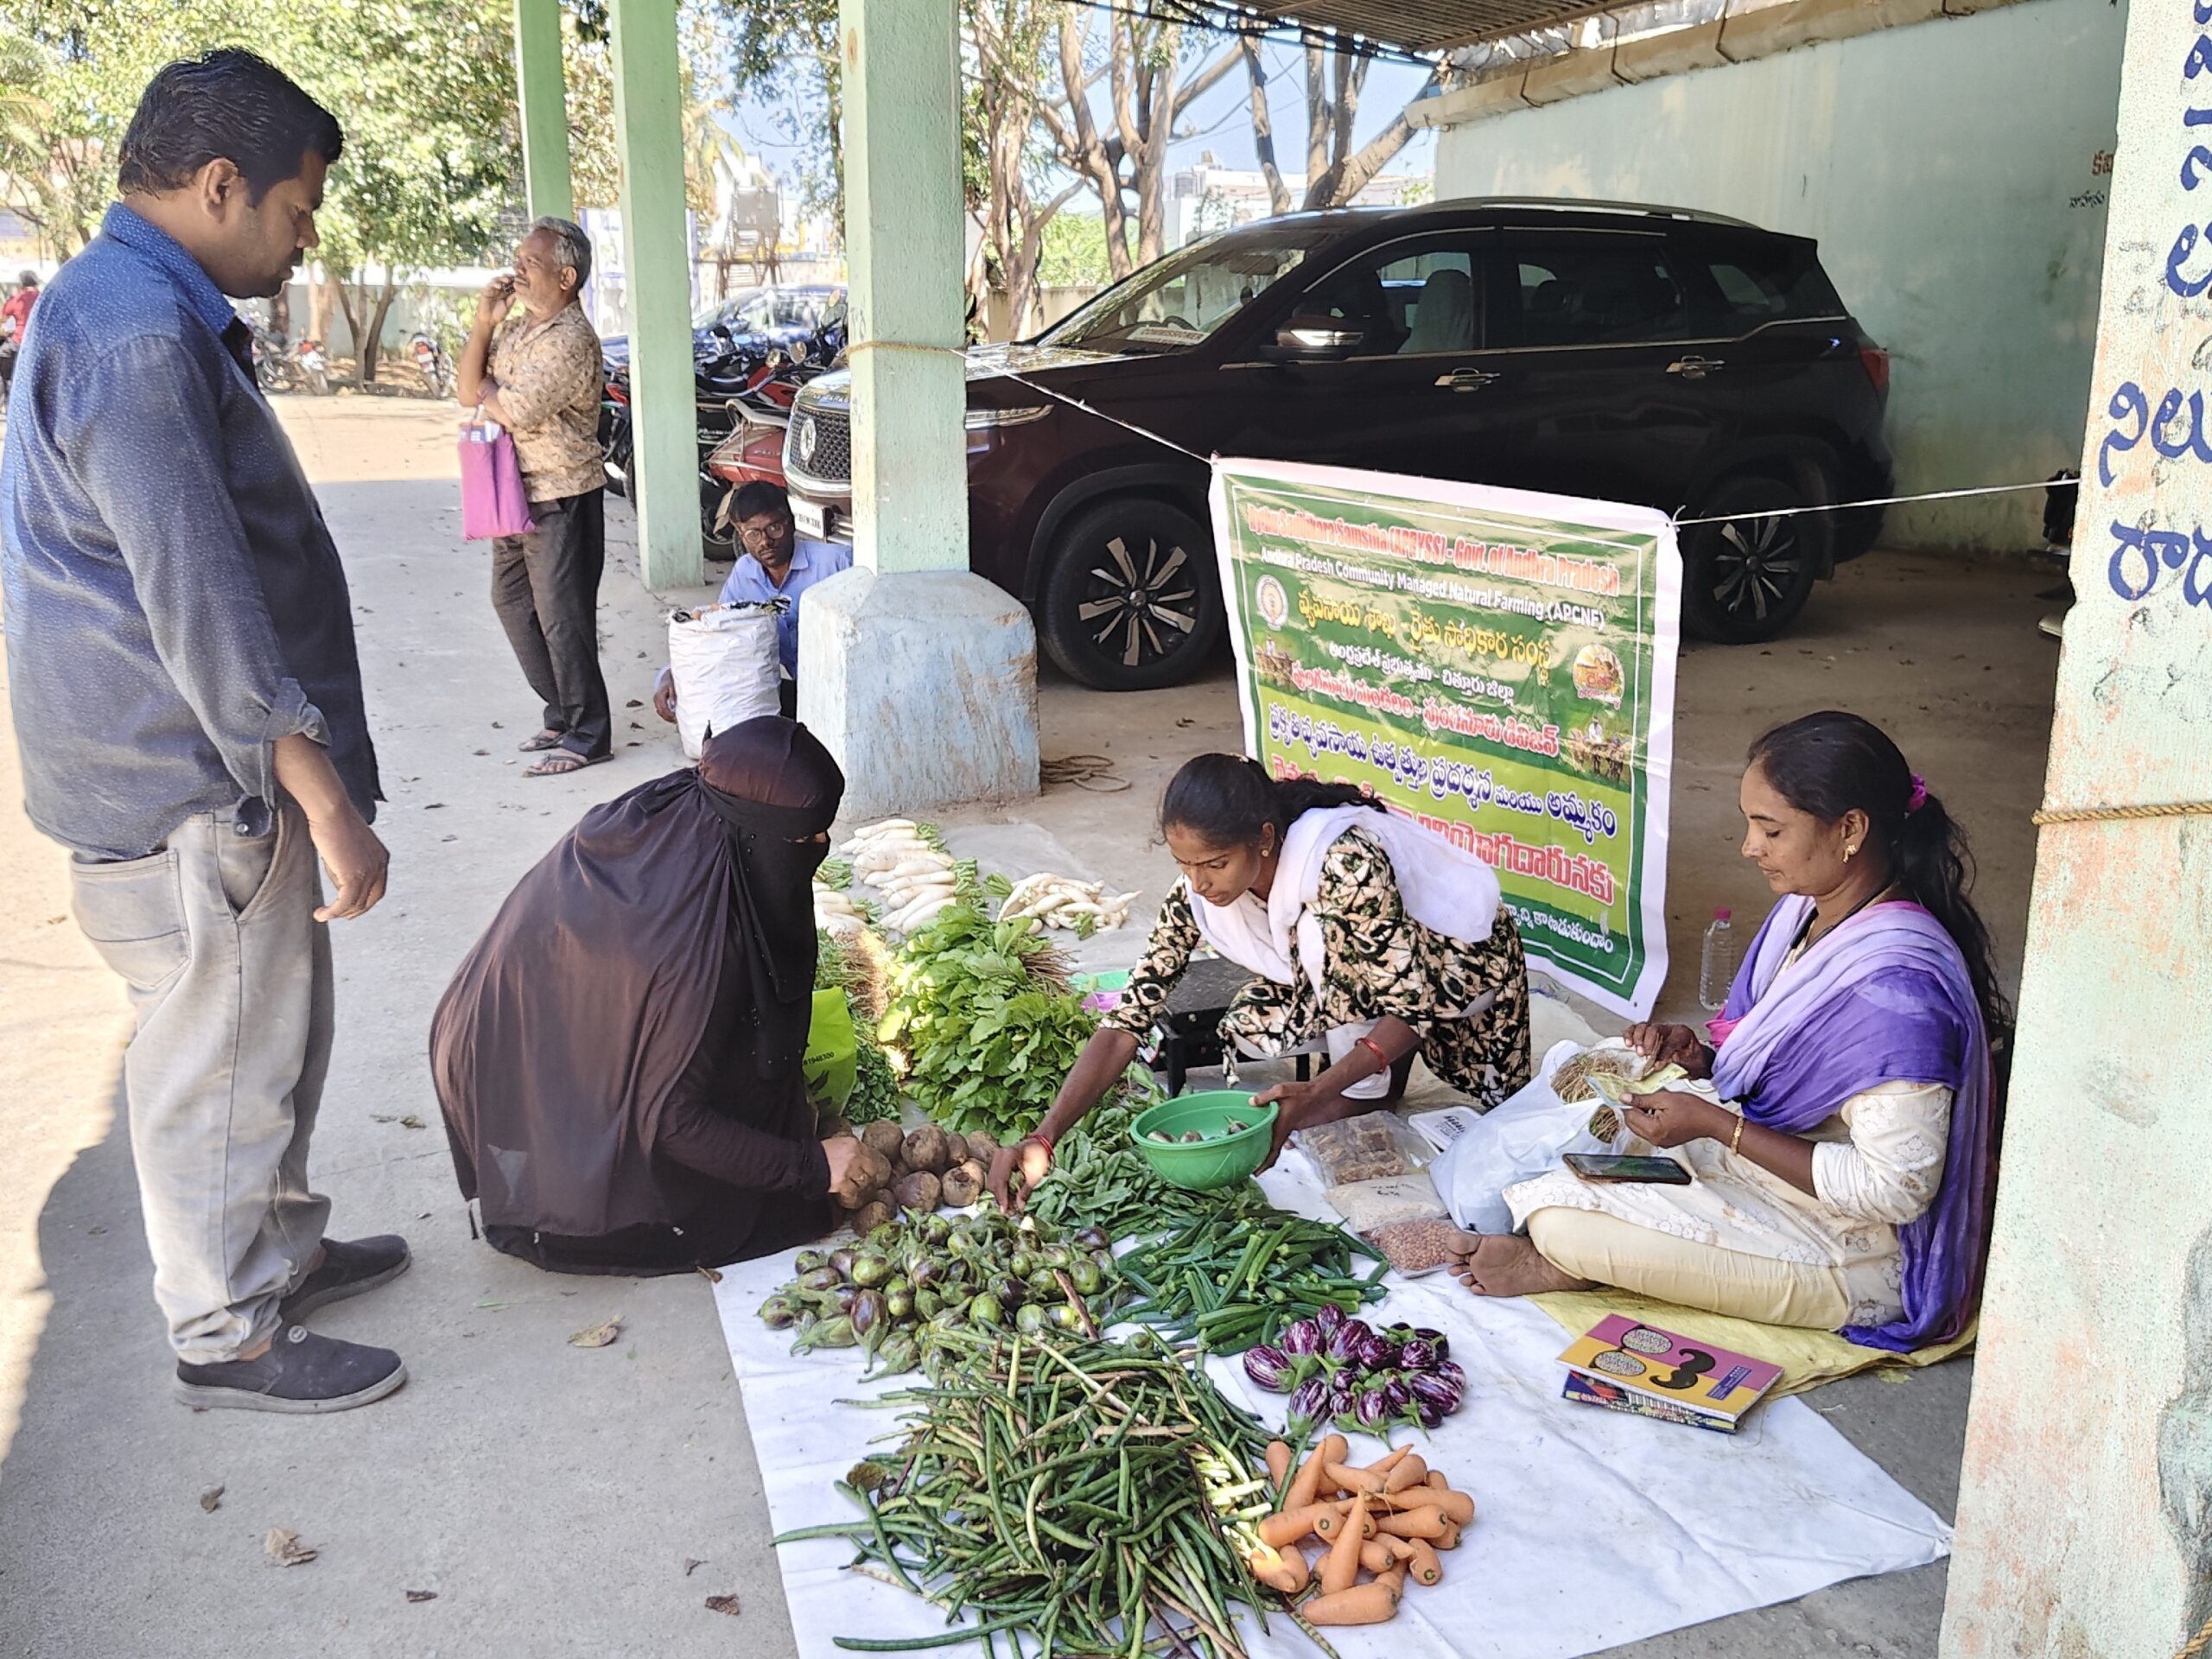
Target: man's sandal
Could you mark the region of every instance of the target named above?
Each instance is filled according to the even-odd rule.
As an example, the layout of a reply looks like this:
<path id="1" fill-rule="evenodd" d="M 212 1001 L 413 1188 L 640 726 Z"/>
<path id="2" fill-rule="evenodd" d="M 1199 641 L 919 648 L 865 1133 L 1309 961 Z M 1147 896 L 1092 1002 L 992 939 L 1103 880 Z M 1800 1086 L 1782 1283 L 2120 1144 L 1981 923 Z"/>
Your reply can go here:
<path id="1" fill-rule="evenodd" d="M 571 751 L 557 750 L 536 765 L 525 769 L 523 775 L 528 779 L 566 775 L 589 766 L 612 760 L 612 753 L 591 757 L 578 756 Z"/>
<path id="2" fill-rule="evenodd" d="M 566 734 L 548 728 L 518 745 L 518 750 L 523 753 L 543 753 L 560 747 Z"/>

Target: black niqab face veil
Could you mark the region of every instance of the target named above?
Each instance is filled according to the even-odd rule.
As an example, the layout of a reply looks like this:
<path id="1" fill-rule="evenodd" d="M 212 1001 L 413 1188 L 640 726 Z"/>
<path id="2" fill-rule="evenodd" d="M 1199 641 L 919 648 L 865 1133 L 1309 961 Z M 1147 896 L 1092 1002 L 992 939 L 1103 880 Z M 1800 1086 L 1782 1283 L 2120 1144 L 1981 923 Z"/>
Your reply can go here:
<path id="1" fill-rule="evenodd" d="M 760 1072 L 772 1077 L 801 1058 L 806 1042 L 817 960 L 811 880 L 829 853 L 825 833 L 836 817 L 846 782 L 832 755 L 806 728 L 779 715 L 751 720 L 709 737 L 697 770 L 704 798 L 724 826 L 733 858 L 734 893 L 760 1025 Z"/>

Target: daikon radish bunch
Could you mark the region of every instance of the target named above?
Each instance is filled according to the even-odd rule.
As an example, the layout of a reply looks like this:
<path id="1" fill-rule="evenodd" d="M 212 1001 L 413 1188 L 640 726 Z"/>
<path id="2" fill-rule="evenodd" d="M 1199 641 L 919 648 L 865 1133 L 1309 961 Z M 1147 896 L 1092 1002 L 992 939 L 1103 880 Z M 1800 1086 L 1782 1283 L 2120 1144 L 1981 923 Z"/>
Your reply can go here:
<path id="1" fill-rule="evenodd" d="M 953 902 L 959 894 L 959 868 L 924 827 L 904 818 L 891 818 L 861 829 L 837 850 L 849 861 L 854 877 L 882 894 L 887 906 L 882 925 L 899 933 L 912 933 Z"/>
<path id="2" fill-rule="evenodd" d="M 866 912 L 847 894 L 817 880 L 811 887 L 816 927 L 836 937 L 843 938 L 856 935 L 865 928 L 869 919 Z"/>
<path id="3" fill-rule="evenodd" d="M 1081 882 L 1071 877 L 1039 872 L 1014 884 L 998 912 L 1000 921 L 1034 917 L 1048 926 L 1071 930 L 1085 938 L 1098 931 L 1120 927 L 1128 922 L 1130 903 L 1139 895 L 1135 892 L 1109 896 L 1101 884 Z"/>

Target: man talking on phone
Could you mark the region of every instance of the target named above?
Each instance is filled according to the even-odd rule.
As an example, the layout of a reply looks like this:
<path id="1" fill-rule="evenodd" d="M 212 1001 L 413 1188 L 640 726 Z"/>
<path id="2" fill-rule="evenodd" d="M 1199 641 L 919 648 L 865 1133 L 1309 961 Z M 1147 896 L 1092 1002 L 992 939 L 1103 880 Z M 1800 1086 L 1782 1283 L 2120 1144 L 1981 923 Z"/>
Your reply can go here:
<path id="1" fill-rule="evenodd" d="M 137 1028 L 123 1062 L 130 1135 L 158 1301 L 176 1357 L 176 1395 L 188 1405 L 308 1414 L 355 1408 L 393 1392 L 406 1376 L 396 1352 L 319 1336 L 299 1321 L 315 1308 L 385 1283 L 409 1265 L 403 1238 L 325 1239 L 329 1201 L 308 1190 L 306 1164 L 333 1039 L 333 974 L 327 923 L 362 916 L 385 893 L 388 854 L 369 824 L 380 798 L 343 567 L 285 435 L 254 383 L 251 331 L 224 296 L 273 296 L 316 240 L 315 213 L 343 138 L 337 121 L 276 68 L 248 52 L 226 48 L 162 68 L 146 89 L 118 154 L 121 201 L 46 290 L 18 368 L 18 397 L 0 466 L 0 591 L 27 810 L 40 830 L 72 849 L 73 907 L 83 932 L 129 987 Z M 337 890 L 322 899 L 317 859 Z"/>
<path id="2" fill-rule="evenodd" d="M 527 535 L 497 537 L 493 547 L 493 604 L 531 687 L 544 705 L 543 729 L 519 747 L 542 757 L 524 774 L 532 778 L 565 775 L 611 759 L 612 712 L 598 657 L 597 594 L 604 564 L 604 470 L 596 428 L 605 376 L 602 346 L 579 302 L 593 262 L 586 232 L 565 219 L 538 219 L 516 247 L 513 270 L 492 280 L 480 299 L 474 328 L 461 352 L 456 378 L 460 401 L 509 430 L 535 527 Z"/>

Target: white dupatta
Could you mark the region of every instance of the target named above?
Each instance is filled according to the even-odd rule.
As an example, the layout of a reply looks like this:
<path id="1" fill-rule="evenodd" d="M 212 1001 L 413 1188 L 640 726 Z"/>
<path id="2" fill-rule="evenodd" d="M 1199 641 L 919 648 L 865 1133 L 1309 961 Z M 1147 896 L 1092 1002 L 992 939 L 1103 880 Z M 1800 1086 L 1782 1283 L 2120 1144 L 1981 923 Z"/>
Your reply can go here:
<path id="1" fill-rule="evenodd" d="M 1192 891 L 1190 906 L 1199 934 L 1219 955 L 1278 984 L 1294 984 L 1299 964 L 1304 965 L 1319 1006 L 1325 981 L 1325 948 L 1315 906 L 1326 853 L 1348 829 L 1366 830 L 1384 849 L 1408 915 L 1432 931 L 1472 945 L 1490 938 L 1502 899 L 1497 878 L 1489 866 L 1409 820 L 1361 804 L 1310 810 L 1294 821 L 1285 837 L 1280 868 L 1266 902 L 1248 893 L 1228 906 L 1215 906 Z M 1327 1035 L 1332 1058 L 1342 1059 L 1368 1026 L 1334 1027 Z M 1384 1092 L 1388 1073 L 1378 1073 L 1345 1092 L 1363 1097 Z M 1462 1018 L 1480 1011 L 1491 999 L 1484 997 L 1465 1010 L 1438 1010 L 1438 1018 Z"/>

